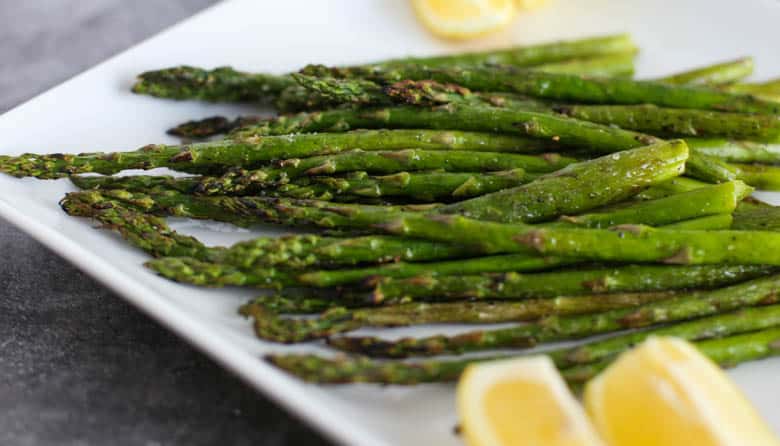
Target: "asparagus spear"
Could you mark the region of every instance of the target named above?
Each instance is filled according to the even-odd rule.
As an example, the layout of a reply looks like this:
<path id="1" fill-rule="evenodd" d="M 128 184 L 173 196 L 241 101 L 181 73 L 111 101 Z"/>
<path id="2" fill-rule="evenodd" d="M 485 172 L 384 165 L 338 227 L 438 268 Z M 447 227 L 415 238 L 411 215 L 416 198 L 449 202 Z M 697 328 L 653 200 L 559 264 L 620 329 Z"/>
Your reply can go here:
<path id="1" fill-rule="evenodd" d="M 643 132 L 658 136 L 709 136 L 771 142 L 777 141 L 780 136 L 780 120 L 777 116 L 768 114 L 749 114 L 708 110 L 666 108 L 650 104 L 641 105 L 563 105 L 554 107 L 556 111 L 565 115 L 582 120 L 604 124 L 615 125 L 622 128 Z"/>
<path id="2" fill-rule="evenodd" d="M 273 354 L 266 357 L 268 361 L 306 381 L 328 384 L 363 382 L 403 385 L 411 385 L 428 382 L 454 381 L 468 365 L 476 362 L 510 358 L 517 355 L 508 355 L 452 360 L 429 360 L 413 363 L 394 361 L 380 361 L 363 357 L 345 357 L 327 358 L 310 354 Z M 727 315 L 704 318 L 691 322 L 668 326 L 671 333 L 677 326 L 681 329 L 679 334 L 664 334 L 668 336 L 686 337 L 689 324 L 707 323 L 701 336 L 688 337 L 706 354 L 723 366 L 733 366 L 741 362 L 758 359 L 780 353 L 777 342 L 780 337 L 780 329 L 775 328 L 777 318 L 774 314 L 765 318 L 761 311 L 744 320 L 757 322 L 741 330 L 720 332 L 721 339 L 708 339 L 713 335 L 711 319 L 731 316 Z M 588 375 L 582 367 L 562 369 L 563 376 L 575 382 L 579 382 Z M 601 370 L 610 356 L 590 367 L 591 372 Z M 620 351 L 632 345 L 635 340 L 629 333 L 626 344 Z M 648 335 L 656 334 L 656 328 L 642 332 Z M 766 307 L 758 310 L 771 309 L 776 314 L 777 308 Z M 622 336 L 609 339 L 620 340 Z M 594 346 L 600 341 L 592 341 Z"/>
<path id="3" fill-rule="evenodd" d="M 743 230 L 776 231 L 780 231 L 780 207 L 772 206 L 760 206 L 743 209 L 738 209 L 734 214 L 733 228 Z"/>
<path id="4" fill-rule="evenodd" d="M 466 323 L 474 324 L 529 321 L 545 316 L 593 313 L 612 309 L 636 307 L 643 304 L 672 298 L 675 293 L 667 292 L 650 293 L 630 293 L 571 297 L 563 296 L 552 299 L 531 300 L 520 302 L 496 302 L 405 303 L 397 305 L 368 308 L 349 309 L 344 307 L 333 307 L 314 318 L 306 319 L 293 319 L 281 317 L 271 308 L 267 307 L 265 299 L 253 301 L 241 307 L 240 313 L 254 319 L 254 326 L 257 336 L 265 340 L 287 343 L 293 343 L 327 337 L 365 327 L 386 326 L 395 327 L 421 324 Z"/>
<path id="5" fill-rule="evenodd" d="M 731 212 L 735 211 L 736 205 L 752 190 L 737 183 L 725 183 L 721 185 L 709 186 L 694 191 L 655 200 L 641 202 L 625 207 L 572 217 L 562 217 L 562 222 L 552 224 L 556 226 L 581 225 L 588 227 L 608 227 L 616 224 L 639 223 L 658 225 L 703 215 L 716 214 L 719 218 L 714 222 L 689 222 L 680 229 L 710 229 L 714 226 L 720 229 L 728 228 L 731 224 Z M 528 265 L 529 258 L 525 255 L 509 256 L 485 257 L 473 260 L 427 264 L 408 265 L 401 262 L 386 266 L 355 269 L 329 270 L 306 273 L 298 278 L 305 283 L 316 286 L 331 286 L 354 282 L 375 276 L 394 277 L 408 277 L 429 272 L 442 275 L 475 273 L 480 272 L 497 272 L 520 271 L 517 265 Z M 550 261 L 550 265 L 557 265 L 560 261 Z"/>
<path id="6" fill-rule="evenodd" d="M 132 90 L 136 93 L 175 99 L 197 99 L 211 101 L 252 101 L 273 99 L 286 88 L 294 84 L 290 77 L 285 75 L 257 74 L 237 71 L 229 67 L 222 67 L 210 70 L 187 66 L 170 68 L 146 72 L 140 75 Z M 531 66 L 577 58 L 591 57 L 636 51 L 636 47 L 628 35 L 613 35 L 607 36 L 521 47 L 516 47 L 486 52 L 463 53 L 451 55 L 388 60 L 363 67 L 375 71 L 380 71 L 399 64 L 412 63 L 434 67 L 490 63 L 523 66 Z"/>
<path id="7" fill-rule="evenodd" d="M 754 67 L 754 62 L 752 57 L 745 57 L 699 68 L 656 79 L 660 82 L 678 85 L 719 85 L 730 84 L 745 78 L 752 74 Z"/>
<path id="8" fill-rule="evenodd" d="M 147 262 L 146 266 L 164 277 L 175 281 L 197 285 L 217 287 L 226 286 L 248 286 L 263 287 L 285 285 L 324 287 L 368 281 L 375 277 L 409 277 L 422 274 L 432 273 L 437 275 L 462 274 L 474 274 L 486 272 L 519 271 L 534 271 L 547 269 L 566 263 L 560 259 L 521 255 L 504 255 L 445 261 L 421 263 L 410 263 L 400 262 L 382 266 L 370 267 L 348 270 L 326 270 L 298 271 L 281 274 L 275 268 L 261 267 L 242 268 L 223 262 L 206 262 L 190 257 L 164 257 Z M 407 296 L 387 296 L 387 300 L 403 301 Z M 385 298 L 365 297 L 366 302 L 374 300 L 378 302 Z"/>
<path id="9" fill-rule="evenodd" d="M 328 176 L 303 178 L 288 184 L 276 185 L 271 189 L 262 189 L 261 195 L 298 198 L 331 199 L 365 197 L 371 198 L 392 197 L 402 197 L 413 200 L 427 202 L 450 201 L 473 197 L 524 184 L 536 176 L 527 173 L 522 169 L 511 170 L 486 173 L 438 172 L 403 172 L 382 176 L 371 176 L 365 171 L 351 173 L 343 177 L 334 177 Z M 200 180 L 196 177 L 145 176 L 145 175 L 119 177 L 101 176 L 77 176 L 70 177 L 73 183 L 83 189 L 122 189 L 132 192 L 145 192 L 157 189 L 171 189 L 186 193 L 192 193 Z"/>
<path id="10" fill-rule="evenodd" d="M 534 66 L 535 70 L 597 76 L 630 76 L 634 70 L 633 62 L 635 51 L 627 51 L 601 56 L 567 60 Z M 272 95 L 263 95 L 262 98 L 273 98 L 272 104 L 279 112 L 286 113 L 302 111 L 320 110 L 340 104 L 325 96 L 313 92 L 297 85 L 291 85 Z M 200 138 L 226 132 L 240 126 L 251 124 L 256 118 L 251 117 L 239 118 L 231 122 L 224 118 L 217 117 L 217 119 L 207 120 L 201 124 L 197 121 L 183 124 L 172 129 L 170 133 L 178 136 Z"/>
<path id="11" fill-rule="evenodd" d="M 541 220 L 553 218 L 563 214 L 573 214 L 622 200 L 646 186 L 666 180 L 677 175 L 683 166 L 687 152 L 685 145 L 677 141 L 623 152 L 572 165 L 556 173 L 541 177 L 526 185 L 486 195 L 441 208 L 436 213 L 468 212 L 495 219 L 514 219 Z M 389 232 L 394 230 L 390 226 L 376 227 L 395 220 L 399 212 L 412 210 L 434 212 L 432 208 L 415 206 L 406 208 L 340 204 L 310 200 L 252 197 L 199 197 L 168 191 L 164 194 L 151 194 L 143 198 L 141 205 L 151 212 L 194 218 L 207 218 L 243 224 L 254 222 L 272 222 L 295 225 L 308 224 L 330 228 L 355 228 Z"/>
<path id="12" fill-rule="evenodd" d="M 449 205 L 440 209 L 439 213 L 465 215 L 472 218 L 510 222 L 515 221 L 540 221 L 561 215 L 578 213 L 591 208 L 621 201 L 638 192 L 643 188 L 679 176 L 688 156 L 687 146 L 682 141 L 672 141 L 621 152 L 595 159 L 570 165 L 560 171 L 539 178 L 525 185 L 485 195 Z M 582 202 L 589 202 L 588 206 L 583 206 Z"/>
<path id="13" fill-rule="evenodd" d="M 557 143 L 563 146 L 610 151 L 620 150 L 658 142 L 657 138 L 629 131 L 577 120 L 554 114 L 504 109 L 494 107 L 452 103 L 444 107 L 428 108 L 408 106 L 399 106 L 356 110 L 352 109 L 338 109 L 271 118 L 253 126 L 244 127 L 232 133 L 232 137 L 240 139 L 256 136 L 325 131 L 343 131 L 356 128 L 417 128 L 444 129 L 459 128 L 465 130 L 483 131 L 514 134 Z"/>
<path id="14" fill-rule="evenodd" d="M 227 133 L 237 128 L 256 124 L 264 118 L 257 116 L 241 116 L 231 120 L 223 116 L 213 116 L 202 119 L 188 121 L 167 130 L 167 133 L 171 135 L 189 139 L 195 139 L 204 138 Z M 299 89 L 297 86 L 289 88 Z"/>
<path id="15" fill-rule="evenodd" d="M 744 94 L 750 94 L 766 100 L 776 101 L 780 100 L 780 78 L 758 83 L 739 83 L 727 86 L 725 89 L 732 92 Z"/>
<path id="16" fill-rule="evenodd" d="M 701 341 L 695 344 L 706 356 L 723 367 L 732 367 L 744 362 L 761 359 L 780 354 L 780 328 L 772 328 L 718 339 L 712 339 Z M 575 367 L 562 371 L 563 378 L 572 386 L 584 384 L 603 370 L 612 362 L 610 358 L 597 363 Z"/>
<path id="17" fill-rule="evenodd" d="M 445 244 L 423 240 L 386 236 L 366 236 L 350 238 L 326 237 L 315 235 L 291 235 L 279 238 L 264 237 L 238 243 L 227 249 L 219 260 L 229 264 L 244 268 L 276 266 L 284 265 L 290 268 L 301 268 L 315 266 L 353 266 L 370 263 L 384 263 L 401 261 L 410 262 L 427 262 L 467 257 L 470 253 L 468 249 L 458 245 Z"/>
<path id="18" fill-rule="evenodd" d="M 751 191 L 739 183 L 725 183 L 720 185 L 708 186 L 690 192 L 659 199 L 641 202 L 625 207 L 572 217 L 567 217 L 553 226 L 580 225 L 602 227 L 623 223 L 643 223 L 660 224 L 701 215 L 723 212 L 733 212 L 738 202 Z M 561 264 L 562 260 L 550 258 L 546 259 L 520 254 L 431 263 L 410 263 L 399 262 L 391 265 L 349 269 L 313 271 L 303 273 L 295 278 L 295 283 L 320 287 L 339 285 L 358 282 L 375 277 L 392 277 L 401 278 L 424 274 L 448 275 L 471 274 L 487 272 L 528 271 L 549 268 Z M 258 271 L 240 271 L 235 268 L 236 262 L 230 262 L 222 268 L 217 264 L 197 262 L 184 259 L 172 258 L 154 261 L 146 265 L 170 279 L 195 284 L 221 286 L 227 285 L 264 286 L 268 284 L 266 267 Z M 235 251 L 233 247 L 224 253 Z"/>
<path id="19" fill-rule="evenodd" d="M 536 175 L 527 173 L 522 169 L 511 169 L 513 170 L 485 173 L 435 172 L 403 172 L 382 176 L 371 176 L 366 172 L 355 172 L 344 177 L 313 177 L 297 184 L 279 185 L 270 195 L 287 196 L 298 198 L 315 198 L 329 195 L 335 198 L 352 196 L 376 198 L 385 197 L 401 197 L 415 201 L 428 202 L 445 202 L 465 199 L 517 186 L 531 181 Z M 262 194 L 269 194 L 267 190 Z"/>
<path id="20" fill-rule="evenodd" d="M 68 178 L 73 184 L 81 189 L 122 190 L 136 193 L 173 191 L 184 193 L 191 193 L 201 180 L 201 177 L 197 176 L 176 177 L 168 176 L 135 175 L 131 176 L 95 176 L 73 175 Z"/>
<path id="21" fill-rule="evenodd" d="M 672 230 L 658 229 L 640 225 L 622 225 L 609 230 L 556 228 L 532 228 L 526 225 L 494 223 L 444 215 L 425 216 L 408 214 L 378 227 L 388 233 L 441 241 L 456 242 L 473 246 L 475 250 L 484 253 L 536 253 L 540 255 L 603 261 L 642 262 L 657 262 L 677 264 L 757 264 L 780 265 L 780 254 L 773 247 L 780 243 L 780 236 L 773 232 L 727 230 L 721 231 Z"/>
<path id="22" fill-rule="evenodd" d="M 754 190 L 740 181 L 735 181 L 716 185 L 706 186 L 690 191 L 651 200 L 612 206 L 598 211 L 574 216 L 563 216 L 558 224 L 552 224 L 561 227 L 568 225 L 592 228 L 606 228 L 622 224 L 638 223 L 653 226 L 660 226 L 713 214 L 729 214 L 735 211 L 739 203 Z"/>
<path id="23" fill-rule="evenodd" d="M 15 157 L 0 157 L 0 171 L 19 177 L 57 178 L 78 173 L 93 173 L 111 174 L 127 169 L 148 169 L 160 167 L 195 173 L 221 172 L 230 167 L 252 167 L 274 160 L 332 154 L 359 148 L 366 150 L 393 150 L 413 147 L 426 150 L 460 150 L 502 152 L 538 151 L 539 143 L 516 136 L 456 131 L 406 130 L 370 130 L 342 133 L 308 134 L 217 141 L 178 146 L 150 145 L 135 151 L 108 153 L 87 153 L 76 155 L 51 154 L 47 155 L 25 154 Z"/>
<path id="24" fill-rule="evenodd" d="M 659 136 L 667 135 L 678 136 L 722 136 L 731 138 L 775 141 L 780 133 L 780 120 L 774 115 L 762 115 L 706 110 L 668 108 L 650 104 L 630 105 L 608 105 L 556 104 L 538 101 L 511 94 L 489 93 L 474 94 L 458 85 L 444 85 L 429 81 L 408 81 L 398 82 L 384 88 L 365 80 L 346 80 L 313 78 L 308 76 L 294 75 L 297 81 L 307 88 L 329 97 L 335 102 L 368 105 L 388 105 L 399 101 L 412 105 L 426 105 L 456 102 L 477 106 L 491 105 L 511 110 L 545 112 L 554 112 L 582 120 L 648 133 Z"/>
<path id="25" fill-rule="evenodd" d="M 665 228 L 670 229 L 693 230 L 715 230 L 728 229 L 732 228 L 733 220 L 734 220 L 732 214 L 715 214 L 715 215 L 680 221 L 680 222 L 665 225 Z"/>
<path id="26" fill-rule="evenodd" d="M 770 305 L 740 309 L 733 312 L 705 317 L 686 322 L 655 328 L 633 331 L 594 342 L 590 342 L 574 347 L 554 350 L 547 353 L 559 368 L 567 368 L 583 364 L 598 362 L 611 357 L 640 343 L 651 336 L 669 336 L 682 338 L 688 340 L 699 340 L 726 336 L 780 326 L 780 305 Z"/>
<path id="27" fill-rule="evenodd" d="M 179 66 L 160 70 L 148 71 L 140 74 L 132 89 L 134 93 L 173 99 L 195 99 L 209 101 L 265 101 L 273 98 L 285 88 L 296 84 L 289 76 L 241 72 L 229 67 L 220 67 L 210 70 L 189 66 Z"/>
<path id="28" fill-rule="evenodd" d="M 475 91 L 509 92 L 558 101 L 603 104 L 652 104 L 669 107 L 739 112 L 775 114 L 780 110 L 780 104 L 751 96 L 732 93 L 709 88 L 670 84 L 654 81 L 642 81 L 614 78 L 590 78 L 574 75 L 539 72 L 512 67 L 463 67 L 429 68 L 424 66 L 404 65 L 378 74 L 362 69 L 344 69 L 336 68 L 329 70 L 314 66 L 305 68 L 302 73 L 320 75 L 326 73 L 338 77 L 371 77 L 386 83 L 407 79 L 416 80 L 433 80 L 439 82 L 457 84 Z"/>
<path id="29" fill-rule="evenodd" d="M 458 172 L 476 172 L 521 169 L 532 172 L 552 172 L 576 161 L 556 154 L 526 155 L 494 152 L 460 151 L 455 150 L 437 151 L 407 149 L 390 151 L 369 151 L 355 150 L 332 155 L 289 159 L 278 162 L 275 167 L 254 169 L 249 171 L 240 169 L 233 170 L 220 177 L 203 178 L 196 191 L 200 193 L 214 195 L 236 194 L 243 195 L 256 193 L 266 188 L 271 184 L 285 183 L 297 177 L 336 174 L 347 172 L 364 171 L 375 173 L 391 174 L 409 170 L 414 171 L 437 169 Z"/>
<path id="30" fill-rule="evenodd" d="M 181 237 L 169 228 L 162 219 L 136 211 L 115 198 L 96 191 L 67 194 L 62 204 L 68 214 L 93 218 L 129 237 L 138 234 L 144 234 L 147 227 L 156 228 L 156 232 L 147 237 L 140 237 L 141 247 L 146 248 L 153 256 L 174 255 L 188 255 L 204 261 L 224 263 L 241 269 L 283 267 L 298 269 L 313 266 L 353 266 L 365 263 L 384 263 L 402 260 L 408 262 L 426 262 L 469 256 L 469 250 L 463 246 L 389 236 L 367 236 L 351 238 L 327 237 L 307 234 L 278 237 L 262 237 L 237 243 L 228 248 L 217 247 L 213 248 L 206 247 L 190 237 Z M 144 203 L 143 196 L 130 197 L 129 193 L 120 194 L 132 202 Z M 178 239 L 184 243 L 177 245 Z M 135 244 L 133 237 L 128 239 Z"/>
<path id="31" fill-rule="evenodd" d="M 60 202 L 60 206 L 70 215 L 94 218 L 105 227 L 116 231 L 132 244 L 144 250 L 154 256 L 182 256 L 203 257 L 210 250 L 195 238 L 179 234 L 169 228 L 165 220 L 154 216 L 136 212 L 123 206 L 110 202 L 105 201 L 99 193 L 93 192 L 81 192 L 67 194 Z"/>
<path id="32" fill-rule="evenodd" d="M 463 298 L 482 299 L 517 299 L 553 297 L 557 295 L 570 295 L 612 292 L 636 292 L 691 288 L 710 288 L 728 284 L 765 274 L 771 270 L 763 266 L 719 265 L 693 266 L 630 265 L 612 268 L 583 269 L 523 274 L 512 272 L 501 274 L 461 275 L 425 275 L 404 279 L 383 278 L 367 297 L 371 302 L 396 301 L 406 299 L 447 300 Z M 509 269 L 504 271 L 523 271 Z"/>
<path id="33" fill-rule="evenodd" d="M 598 57 L 565 61 L 543 65 L 536 68 L 552 72 L 587 75 L 628 76 L 633 72 L 633 51 Z M 696 69 L 658 79 L 659 81 L 676 84 L 698 85 L 718 85 L 727 84 L 741 79 L 751 73 L 753 68 L 753 59 L 748 57 Z M 191 121 L 172 128 L 170 134 L 190 138 L 208 137 L 227 132 L 236 128 L 254 124 L 261 118 L 257 117 L 245 117 L 231 121 L 223 117 L 213 117 L 198 121 Z M 282 92 L 283 97 L 288 90 L 294 98 L 286 101 L 281 98 L 277 100 L 277 109 L 290 111 L 300 111 L 315 109 L 317 105 L 306 103 L 313 96 L 311 91 L 301 87 L 290 87 Z M 750 89 L 756 84 L 735 84 L 725 87 L 733 92 L 751 93 Z"/>
<path id="34" fill-rule="evenodd" d="M 759 189 L 766 190 L 776 191 L 780 190 L 780 167 L 755 164 L 747 164 L 733 163 L 732 166 L 736 169 L 737 177 Z"/>
<path id="35" fill-rule="evenodd" d="M 587 76 L 610 77 L 631 77 L 634 73 L 634 59 L 637 51 L 628 51 L 624 52 L 618 52 L 601 56 L 571 59 L 558 62 L 553 62 L 535 66 L 535 70 L 551 73 L 576 74 Z"/>
<path id="36" fill-rule="evenodd" d="M 481 221 L 446 215 L 427 216 L 419 212 L 427 207 L 415 206 L 380 207 L 347 205 L 305 200 L 264 199 L 256 197 L 200 197 L 167 195 L 160 197 L 139 197 L 133 202 L 145 210 L 179 216 L 215 219 L 245 224 L 261 221 L 295 224 L 313 223 L 321 227 L 368 228 L 387 233 L 460 244 L 470 247 L 472 254 L 521 253 L 538 253 L 543 255 L 604 261 L 657 262 L 688 264 L 722 263 L 780 265 L 778 254 L 773 248 L 779 242 L 777 233 L 754 231 L 708 231 L 655 229 L 636 225 L 619 227 L 614 230 L 554 228 L 538 228 L 515 224 L 503 224 Z"/>
<path id="37" fill-rule="evenodd" d="M 703 138 L 686 138 L 686 142 L 693 151 L 719 158 L 728 162 L 747 163 L 780 164 L 780 144 L 764 143 L 749 141 L 737 141 L 725 139 Z"/>
<path id="38" fill-rule="evenodd" d="M 774 275 L 700 294 L 683 296 L 666 301 L 647 304 L 635 309 L 620 309 L 589 315 L 554 317 L 542 320 L 538 323 L 508 328 L 470 332 L 450 337 L 441 335 L 424 338 L 404 338 L 394 342 L 372 337 L 341 337 L 329 339 L 329 344 L 344 351 L 358 352 L 372 356 L 391 357 L 404 357 L 410 355 L 427 355 L 485 350 L 506 347 L 530 347 L 542 342 L 577 338 L 629 328 L 642 327 L 656 324 L 686 320 L 753 305 L 776 303 L 780 284 L 780 276 Z"/>

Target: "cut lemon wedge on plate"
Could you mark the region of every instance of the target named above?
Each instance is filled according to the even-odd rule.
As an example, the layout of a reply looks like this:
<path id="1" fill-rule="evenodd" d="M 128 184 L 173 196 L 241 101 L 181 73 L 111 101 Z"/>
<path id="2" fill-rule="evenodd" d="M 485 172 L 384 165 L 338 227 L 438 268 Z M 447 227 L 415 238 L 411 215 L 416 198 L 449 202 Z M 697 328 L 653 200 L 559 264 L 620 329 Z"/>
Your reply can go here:
<path id="1" fill-rule="evenodd" d="M 434 33 L 442 37 L 460 39 L 469 38 L 500 29 L 512 21 L 515 15 L 515 0 L 412 0 L 413 7 L 420 20 Z"/>
<path id="2" fill-rule="evenodd" d="M 457 389 L 457 404 L 463 434 L 469 446 L 537 445 L 542 446 L 594 446 L 603 444 L 598 438 L 588 420 L 583 409 L 572 395 L 552 362 L 545 356 L 541 356 L 475 364 L 467 368 L 460 380 Z"/>
<path id="3" fill-rule="evenodd" d="M 770 446 L 779 446 L 779 442 L 746 399 L 718 366 L 703 355 L 692 345 L 682 340 L 670 338 L 651 338 L 639 347 L 622 355 L 617 361 L 587 385 L 584 397 L 585 404 L 591 419 L 604 440 L 611 445 L 651 446 Z"/>

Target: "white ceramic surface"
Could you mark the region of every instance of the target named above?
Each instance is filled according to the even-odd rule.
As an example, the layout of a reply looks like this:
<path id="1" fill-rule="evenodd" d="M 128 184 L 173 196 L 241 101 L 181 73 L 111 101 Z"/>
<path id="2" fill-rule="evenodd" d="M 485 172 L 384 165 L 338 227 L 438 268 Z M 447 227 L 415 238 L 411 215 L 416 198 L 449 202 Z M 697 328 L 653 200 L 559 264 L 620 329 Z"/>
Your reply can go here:
<path id="1" fill-rule="evenodd" d="M 772 0 L 734 1 L 700 0 L 555 0 L 549 8 L 523 16 L 507 32 L 478 41 L 456 45 L 434 39 L 415 20 L 405 0 L 237 0 L 224 2 L 0 116 L 0 153 L 129 150 L 151 142 L 175 142 L 163 130 L 179 121 L 222 113 L 232 115 L 253 110 L 248 107 L 165 101 L 132 95 L 128 90 L 135 74 L 145 70 L 184 63 L 209 67 L 230 64 L 246 70 L 284 72 L 308 63 L 353 63 L 409 54 L 428 54 L 626 31 L 631 32 L 642 47 L 638 73 L 646 77 L 749 54 L 757 57 L 757 79 L 780 75 L 780 62 L 774 46 L 780 41 L 780 3 Z M 74 189 L 67 181 L 20 180 L 0 175 L 0 214 L 158 320 L 260 390 L 340 442 L 353 445 L 460 445 L 452 429 L 455 422 L 452 385 L 431 385 L 403 388 L 362 385 L 323 387 L 304 384 L 263 363 L 259 356 L 270 351 L 301 351 L 321 348 L 316 346 L 283 347 L 255 340 L 248 322 L 236 315 L 236 307 L 253 294 L 252 290 L 204 290 L 175 284 L 156 277 L 141 266 L 146 257 L 106 231 L 94 230 L 87 221 L 66 216 L 56 204 L 65 192 Z M 780 358 L 740 366 L 730 373 L 776 430 L 780 430 Z M 270 232 L 238 230 L 231 225 L 176 221 L 173 226 L 216 245 Z M 452 327 L 428 327 L 381 332 L 394 336 L 456 330 Z M 777 194 L 764 195 L 777 203 Z"/>

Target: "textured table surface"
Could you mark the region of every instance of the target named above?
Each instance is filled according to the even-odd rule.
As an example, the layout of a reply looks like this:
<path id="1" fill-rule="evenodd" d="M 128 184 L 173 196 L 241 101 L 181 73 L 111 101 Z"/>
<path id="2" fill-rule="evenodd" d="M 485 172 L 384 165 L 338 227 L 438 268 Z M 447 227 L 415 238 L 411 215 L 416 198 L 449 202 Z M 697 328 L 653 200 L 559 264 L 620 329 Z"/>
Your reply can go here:
<path id="1" fill-rule="evenodd" d="M 5 221 L 0 221 L 0 349 L 0 445 L 214 445 L 322 445 L 328 443 L 303 424 L 224 371 L 208 359 Z M 214 0 L 24 0 L 0 0 L 0 113 L 211 4 Z"/>

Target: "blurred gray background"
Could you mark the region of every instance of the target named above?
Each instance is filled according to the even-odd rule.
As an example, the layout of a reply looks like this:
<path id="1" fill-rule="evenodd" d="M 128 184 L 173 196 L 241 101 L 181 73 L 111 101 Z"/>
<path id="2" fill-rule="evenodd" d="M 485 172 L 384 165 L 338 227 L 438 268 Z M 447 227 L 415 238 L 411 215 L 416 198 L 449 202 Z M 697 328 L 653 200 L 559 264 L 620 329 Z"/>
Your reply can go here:
<path id="1" fill-rule="evenodd" d="M 0 219 L 0 431 L 0 445 L 145 445 L 322 445 L 329 444 L 303 424 L 274 405 L 133 308 L 8 223 Z M 0 113 L 210 5 L 215 0 L 0 0 Z"/>

